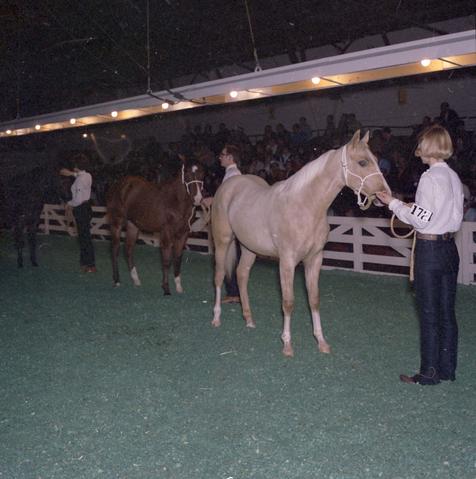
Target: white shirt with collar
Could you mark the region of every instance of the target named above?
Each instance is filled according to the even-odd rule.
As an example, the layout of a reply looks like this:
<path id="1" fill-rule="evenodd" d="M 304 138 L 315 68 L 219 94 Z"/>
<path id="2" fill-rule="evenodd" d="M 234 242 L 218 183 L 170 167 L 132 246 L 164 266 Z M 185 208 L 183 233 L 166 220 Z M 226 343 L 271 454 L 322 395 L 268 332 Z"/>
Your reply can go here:
<path id="1" fill-rule="evenodd" d="M 91 174 L 83 170 L 79 170 L 75 175 L 75 180 L 71 187 L 72 199 L 67 203 L 73 207 L 76 207 L 89 200 L 91 196 L 92 177 Z"/>
<path id="2" fill-rule="evenodd" d="M 224 182 L 232 176 L 241 175 L 241 173 L 236 164 L 234 163 L 226 167 L 225 174 L 223 178 L 222 183 Z"/>
<path id="3" fill-rule="evenodd" d="M 431 165 L 429 169 L 422 174 L 417 188 L 414 206 L 409 206 L 397 199 L 392 200 L 389 205 L 389 209 L 402 221 L 413 226 L 416 231 L 427 234 L 436 234 L 453 233 L 460 229 L 463 217 L 463 208 L 464 196 L 462 184 L 457 174 L 442 160 Z"/>

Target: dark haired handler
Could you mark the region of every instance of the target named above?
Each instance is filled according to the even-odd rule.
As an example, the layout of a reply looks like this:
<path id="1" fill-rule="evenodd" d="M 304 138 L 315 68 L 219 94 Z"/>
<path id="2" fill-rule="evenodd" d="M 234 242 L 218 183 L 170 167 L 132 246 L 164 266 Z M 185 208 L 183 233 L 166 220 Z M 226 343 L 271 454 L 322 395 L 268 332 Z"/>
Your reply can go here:
<path id="1" fill-rule="evenodd" d="M 226 144 L 221 152 L 219 156 L 220 165 L 225 169 L 225 174 L 223 178 L 222 183 L 233 176 L 242 175 L 238 167 L 241 157 L 240 150 L 236 145 Z M 225 286 L 227 293 L 221 303 L 240 303 L 240 298 L 236 275 L 236 268 L 235 268 L 230 279 L 225 278 Z M 212 197 L 202 199 L 202 204 L 208 208 L 212 205 L 213 199 Z M 238 242 L 235 238 L 237 249 L 237 259 L 239 260 L 240 251 Z"/>
<path id="2" fill-rule="evenodd" d="M 92 180 L 92 175 L 85 170 L 86 162 L 84 158 L 77 158 L 74 162 L 74 168 L 71 170 L 64 168 L 60 170 L 60 174 L 64 176 L 74 176 L 75 179 L 71 187 L 72 199 L 66 203 L 66 210 L 72 209 L 77 226 L 80 249 L 80 265 L 81 271 L 91 273 L 96 272 L 94 247 L 92 241 L 90 231 L 90 225 L 92 217 L 92 212 L 90 203 Z"/>
<path id="3" fill-rule="evenodd" d="M 401 220 L 413 226 L 416 232 L 415 267 L 415 288 L 420 324 L 420 349 L 421 361 L 419 373 L 412 376 L 400 375 L 400 380 L 406 383 L 425 385 L 437 385 L 442 380 L 454 381 L 457 364 L 458 330 L 455 313 L 455 302 L 459 264 L 459 257 L 454 238 L 462 223 L 464 194 L 462 184 L 458 176 L 445 162 L 453 153 L 451 138 L 443 127 L 435 125 L 422 133 L 415 154 L 430 168 L 421 175 L 416 193 L 415 204 L 407 205 L 385 192 L 377 193 L 378 198 Z"/>

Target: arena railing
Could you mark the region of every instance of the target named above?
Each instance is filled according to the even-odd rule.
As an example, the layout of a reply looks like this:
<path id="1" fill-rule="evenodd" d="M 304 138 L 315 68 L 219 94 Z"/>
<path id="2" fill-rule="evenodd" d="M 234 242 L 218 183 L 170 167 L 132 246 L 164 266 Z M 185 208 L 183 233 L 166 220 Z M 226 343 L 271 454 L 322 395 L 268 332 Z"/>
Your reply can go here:
<path id="1" fill-rule="evenodd" d="M 324 253 L 323 269 L 339 269 L 376 274 L 408 275 L 411 252 L 411 239 L 395 238 L 391 233 L 388 219 L 380 218 L 328 216 L 328 221 L 331 229 Z M 462 284 L 476 284 L 476 222 L 464 222 L 456 237 L 456 241 L 460 256 L 460 269 L 458 282 Z M 46 234 L 56 234 L 76 236 L 75 224 L 69 224 L 65 218 L 63 205 L 46 204 L 43 210 L 39 227 L 40 231 Z M 213 254 L 213 245 L 209 228 L 200 212 L 198 212 L 192 223 L 192 232 L 187 243 L 187 249 L 205 254 Z M 108 240 L 110 235 L 105 206 L 94 206 L 91 232 L 94 238 L 100 240 Z M 160 247 L 158 236 L 140 233 L 139 241 L 154 247 Z M 397 232 L 403 234 L 408 231 L 408 225 L 396 223 Z"/>

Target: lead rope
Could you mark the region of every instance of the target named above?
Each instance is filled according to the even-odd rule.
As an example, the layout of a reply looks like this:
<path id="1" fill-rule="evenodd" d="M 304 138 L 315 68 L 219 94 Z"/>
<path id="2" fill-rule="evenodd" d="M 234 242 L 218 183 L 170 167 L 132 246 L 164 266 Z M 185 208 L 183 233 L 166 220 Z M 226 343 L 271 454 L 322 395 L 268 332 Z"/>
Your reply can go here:
<path id="1" fill-rule="evenodd" d="M 196 210 L 196 207 L 194 206 L 193 205 L 191 215 L 188 220 L 189 231 L 191 231 L 192 225 L 192 219 L 194 218 Z"/>
<path id="2" fill-rule="evenodd" d="M 201 206 L 204 216 L 204 218 L 205 224 L 209 224 L 209 223 L 211 219 L 211 207 L 206 207 L 206 206 L 202 204 Z"/>
<path id="3" fill-rule="evenodd" d="M 409 238 L 412 234 L 413 236 L 412 245 L 410 259 L 410 266 L 409 279 L 412 284 L 414 280 L 414 261 L 416 241 L 416 234 L 413 228 L 408 234 L 402 235 L 397 234 L 394 228 L 394 221 L 396 216 L 397 215 L 393 214 L 390 221 L 390 228 L 392 233 L 396 238 L 403 239 Z"/>

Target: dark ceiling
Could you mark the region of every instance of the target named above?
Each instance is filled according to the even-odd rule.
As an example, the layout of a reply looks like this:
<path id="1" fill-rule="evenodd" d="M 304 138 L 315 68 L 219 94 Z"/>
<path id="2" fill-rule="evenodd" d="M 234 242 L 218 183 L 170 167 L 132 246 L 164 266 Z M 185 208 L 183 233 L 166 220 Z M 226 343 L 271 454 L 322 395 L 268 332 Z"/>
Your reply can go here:
<path id="1" fill-rule="evenodd" d="M 0 85 L 3 97 L 0 108 L 0 121 L 54 111 L 146 93 L 149 83 L 153 92 L 178 86 L 176 78 L 191 74 L 190 83 L 207 80 L 207 72 L 214 70 L 216 76 L 224 75 L 220 67 L 227 65 L 236 66 L 237 72 L 254 65 L 253 48 L 246 8 L 248 4 L 258 57 L 263 58 L 285 53 L 290 63 L 305 61 L 307 48 L 332 44 L 344 53 L 353 40 L 372 34 L 381 34 L 384 42 L 388 41 L 387 32 L 417 26 L 430 35 L 449 33 L 429 26 L 435 22 L 472 15 L 474 11 L 474 0 L 246 0 L 149 0 L 150 38 L 150 76 L 148 72 L 147 41 L 147 0 L 7 0 L 0 3 Z"/>

